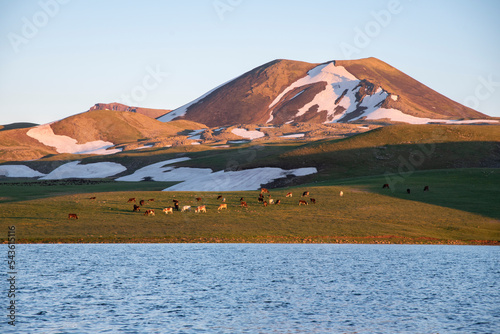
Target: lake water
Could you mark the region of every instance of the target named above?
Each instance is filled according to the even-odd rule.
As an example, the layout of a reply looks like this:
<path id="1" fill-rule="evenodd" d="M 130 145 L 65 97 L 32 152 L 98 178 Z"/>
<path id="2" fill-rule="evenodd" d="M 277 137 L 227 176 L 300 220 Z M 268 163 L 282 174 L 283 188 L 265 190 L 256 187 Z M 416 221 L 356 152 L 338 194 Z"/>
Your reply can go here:
<path id="1" fill-rule="evenodd" d="M 17 245 L 16 262 L 19 268 L 16 278 L 16 333 L 500 333 L 500 248 L 479 246 L 379 245 L 213 244 L 60 244 L 56 245 Z M 14 332 L 3 315 L 0 333 Z M 6 315 L 7 298 L 0 298 L 3 302 L 1 308 Z M 2 294 L 7 295 L 7 283 L 3 279 Z M 3 252 L 7 255 L 7 246 L 2 245 Z"/>

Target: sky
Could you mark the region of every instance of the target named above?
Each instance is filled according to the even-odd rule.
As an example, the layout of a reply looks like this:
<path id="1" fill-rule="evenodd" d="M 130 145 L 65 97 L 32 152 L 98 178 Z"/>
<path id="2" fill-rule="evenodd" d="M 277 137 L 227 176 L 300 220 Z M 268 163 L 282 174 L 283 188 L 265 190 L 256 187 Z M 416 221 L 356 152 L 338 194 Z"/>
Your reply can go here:
<path id="1" fill-rule="evenodd" d="M 19 122 L 48 123 L 85 111 L 96 103 L 120 102 L 129 105 L 153 108 L 176 109 L 221 84 L 274 59 L 289 59 L 315 63 L 339 59 L 379 58 L 449 98 L 489 115 L 500 117 L 500 1 L 424 0 L 351 1 L 323 0 L 300 1 L 228 0 L 144 1 L 120 0 L 0 0 L 0 124 Z"/>

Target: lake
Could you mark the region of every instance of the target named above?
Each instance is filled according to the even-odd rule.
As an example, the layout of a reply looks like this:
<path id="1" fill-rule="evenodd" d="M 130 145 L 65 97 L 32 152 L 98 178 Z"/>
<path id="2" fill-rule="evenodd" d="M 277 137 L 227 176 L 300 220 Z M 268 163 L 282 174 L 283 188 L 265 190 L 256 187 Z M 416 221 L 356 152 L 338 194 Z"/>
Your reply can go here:
<path id="1" fill-rule="evenodd" d="M 290 244 L 51 244 L 47 245 L 16 245 L 16 333 L 500 333 L 500 248 L 482 246 Z M 0 324 L 0 333 L 15 332 L 7 322 L 7 298 L 1 298 L 4 315 Z M 7 296 L 8 285 L 3 279 L 2 293 Z M 3 254 L 7 255 L 7 245 L 2 245 Z M 4 263 L 4 278 L 8 271 Z"/>

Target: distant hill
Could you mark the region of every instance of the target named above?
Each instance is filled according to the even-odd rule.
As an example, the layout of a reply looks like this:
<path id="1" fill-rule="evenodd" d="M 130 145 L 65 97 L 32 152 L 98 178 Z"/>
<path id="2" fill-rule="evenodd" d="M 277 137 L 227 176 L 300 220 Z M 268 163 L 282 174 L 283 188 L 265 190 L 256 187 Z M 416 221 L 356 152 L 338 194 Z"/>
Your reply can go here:
<path id="1" fill-rule="evenodd" d="M 155 119 L 166 114 L 172 110 L 166 109 L 156 109 L 150 108 L 134 107 L 114 102 L 115 103 L 98 103 L 91 107 L 88 111 L 97 110 L 104 110 L 123 111 L 127 111 L 142 114 Z"/>
<path id="2" fill-rule="evenodd" d="M 0 131 L 10 130 L 15 129 L 29 128 L 30 127 L 36 126 L 39 124 L 33 123 L 23 122 L 19 122 L 17 123 L 13 123 L 4 125 L 0 125 Z"/>
<path id="3" fill-rule="evenodd" d="M 277 125 L 292 122 L 303 122 L 322 123 L 385 119 L 390 121 L 422 124 L 440 120 L 489 118 L 488 116 L 458 103 L 440 94 L 393 67 L 375 58 L 368 58 L 359 60 L 341 61 L 331 61 L 320 64 L 316 64 L 287 60 L 275 60 L 254 69 L 208 92 L 199 98 L 157 119 L 166 122 L 176 119 L 185 119 L 200 122 L 212 127 L 242 124 L 259 124 L 268 123 Z"/>

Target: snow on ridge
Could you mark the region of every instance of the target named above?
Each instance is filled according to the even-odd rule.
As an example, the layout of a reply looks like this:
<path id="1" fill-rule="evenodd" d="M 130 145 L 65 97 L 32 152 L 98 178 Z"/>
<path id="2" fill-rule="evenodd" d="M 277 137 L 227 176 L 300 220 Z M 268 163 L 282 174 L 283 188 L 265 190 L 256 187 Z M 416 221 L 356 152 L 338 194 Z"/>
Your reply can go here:
<path id="1" fill-rule="evenodd" d="M 238 136 L 252 140 L 255 139 L 260 138 L 265 136 L 265 133 L 264 133 L 260 131 L 251 130 L 251 131 L 241 128 L 236 128 L 231 130 L 232 133 Z"/>
<path id="2" fill-rule="evenodd" d="M 367 120 L 381 119 L 386 118 L 392 121 L 403 122 L 411 124 L 425 124 L 434 123 L 457 124 L 484 123 L 498 123 L 498 120 L 485 120 L 481 119 L 471 120 L 452 120 L 442 119 L 422 118 L 406 114 L 396 109 L 379 108 L 372 111 L 361 116 L 361 117 L 366 116 Z"/>
<path id="3" fill-rule="evenodd" d="M 137 170 L 133 173 L 116 179 L 118 181 L 141 181 L 145 177 L 149 177 L 161 175 L 165 172 L 173 169 L 173 167 L 166 167 L 164 166 L 179 162 L 190 160 L 190 157 L 182 157 L 180 158 L 172 159 L 152 164 L 141 168 Z M 164 181 L 161 178 L 159 179 L 152 178 L 156 181 Z"/>
<path id="4" fill-rule="evenodd" d="M 54 147 L 58 153 L 87 154 L 107 155 L 117 153 L 122 151 L 122 149 L 113 149 L 109 150 L 107 149 L 116 145 L 111 142 L 106 142 L 101 140 L 89 142 L 82 144 L 77 144 L 77 140 L 65 135 L 55 135 L 49 123 L 43 125 L 37 126 L 29 130 L 26 134 L 42 143 L 43 145 Z"/>
<path id="5" fill-rule="evenodd" d="M 28 167 L 24 165 L 0 165 L 0 176 L 10 177 L 31 178 L 44 176 L 45 174 L 39 172 Z"/>
<path id="6" fill-rule="evenodd" d="M 122 172 L 127 168 L 120 164 L 111 162 L 101 162 L 88 164 L 84 165 L 80 165 L 80 161 L 73 161 L 60 166 L 45 176 L 41 177 L 41 179 L 49 180 L 71 178 L 104 178 L 112 176 Z"/>
<path id="7" fill-rule="evenodd" d="M 293 134 L 283 135 L 279 137 L 281 138 L 300 138 L 305 136 L 305 134 L 303 133 L 295 133 L 297 134 Z"/>

